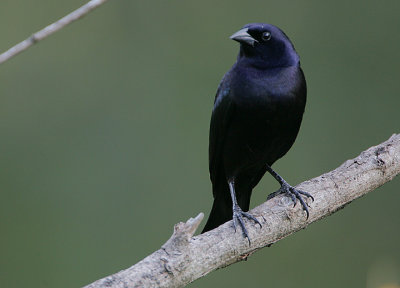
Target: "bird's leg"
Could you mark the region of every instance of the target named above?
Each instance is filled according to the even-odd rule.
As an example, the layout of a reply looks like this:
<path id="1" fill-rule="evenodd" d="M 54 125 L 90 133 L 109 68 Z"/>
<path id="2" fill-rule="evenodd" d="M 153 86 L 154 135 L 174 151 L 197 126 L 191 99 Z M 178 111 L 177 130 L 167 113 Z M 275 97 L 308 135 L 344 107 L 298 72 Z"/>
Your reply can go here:
<path id="1" fill-rule="evenodd" d="M 297 189 L 290 185 L 278 174 L 268 165 L 267 166 L 267 171 L 279 182 L 281 186 L 279 190 L 275 192 L 270 194 L 267 198 L 267 200 L 268 200 L 276 196 L 276 195 L 284 193 L 291 197 L 291 198 L 294 203 L 294 207 L 295 206 L 297 202 L 296 200 L 297 198 L 300 202 L 304 211 L 306 212 L 307 218 L 307 220 L 309 216 L 309 212 L 308 207 L 303 198 L 301 195 L 303 195 L 310 198 L 314 201 L 314 199 L 312 195 L 304 191 Z"/>
<path id="2" fill-rule="evenodd" d="M 232 211 L 233 209 L 233 220 L 235 232 L 238 225 L 238 222 L 242 230 L 244 235 L 248 240 L 250 246 L 250 240 L 243 218 L 243 216 L 254 221 L 262 227 L 261 223 L 252 215 L 250 213 L 242 211 L 240 207 L 237 202 L 235 190 L 234 180 L 229 180 L 228 182 L 231 196 L 233 205 Z"/>

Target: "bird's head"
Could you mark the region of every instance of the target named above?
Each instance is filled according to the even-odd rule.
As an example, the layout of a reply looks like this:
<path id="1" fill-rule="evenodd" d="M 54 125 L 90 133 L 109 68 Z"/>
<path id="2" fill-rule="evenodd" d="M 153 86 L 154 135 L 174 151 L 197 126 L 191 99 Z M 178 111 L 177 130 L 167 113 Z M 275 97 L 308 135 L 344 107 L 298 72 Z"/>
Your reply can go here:
<path id="1" fill-rule="evenodd" d="M 246 25 L 240 30 L 232 35 L 230 38 L 240 43 L 241 44 L 239 58 L 245 57 L 250 63 L 250 65 L 259 66 L 266 68 L 285 67 L 299 65 L 299 57 L 295 50 L 293 45 L 287 36 L 278 28 L 270 24 L 262 23 L 252 23 Z"/>

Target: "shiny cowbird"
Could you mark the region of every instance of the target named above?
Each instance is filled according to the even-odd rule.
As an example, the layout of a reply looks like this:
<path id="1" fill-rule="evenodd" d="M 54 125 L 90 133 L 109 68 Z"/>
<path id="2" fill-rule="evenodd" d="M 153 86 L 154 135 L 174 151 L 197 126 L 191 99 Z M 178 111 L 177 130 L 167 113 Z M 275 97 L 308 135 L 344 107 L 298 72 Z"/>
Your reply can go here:
<path id="1" fill-rule="evenodd" d="M 309 212 L 303 196 L 313 198 L 309 193 L 296 189 L 290 185 L 271 168 L 272 164 L 287 153 L 294 142 L 300 127 L 306 102 L 306 81 L 300 65 L 299 57 L 287 36 L 278 28 L 270 24 L 258 23 L 246 24 L 241 30 L 230 37 L 240 43 L 240 51 L 236 62 L 223 78 L 217 90 L 211 119 L 209 139 L 209 165 L 214 201 L 210 215 L 203 232 L 213 229 L 233 218 L 234 228 L 241 227 L 244 236 L 250 241 L 243 217 L 248 218 L 261 226 L 260 222 L 248 212 L 252 191 L 267 171 L 280 183 L 281 187 L 277 192 L 270 194 L 268 199 L 280 193 L 286 194 L 293 200 L 294 204 L 299 200 L 308 218 Z"/>

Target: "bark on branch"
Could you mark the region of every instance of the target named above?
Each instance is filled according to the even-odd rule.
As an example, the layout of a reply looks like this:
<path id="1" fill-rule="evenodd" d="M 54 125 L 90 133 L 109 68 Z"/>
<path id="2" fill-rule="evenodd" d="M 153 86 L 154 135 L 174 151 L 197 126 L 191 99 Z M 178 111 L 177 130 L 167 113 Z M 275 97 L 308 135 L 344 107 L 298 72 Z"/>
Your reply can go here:
<path id="1" fill-rule="evenodd" d="M 247 240 L 242 235 L 239 229 L 237 234 L 233 232 L 232 221 L 204 234 L 192 237 L 204 216 L 201 212 L 197 217 L 186 222 L 175 225 L 173 235 L 160 249 L 136 264 L 129 268 L 90 284 L 85 288 L 114 287 L 181 287 L 203 276 L 212 271 L 245 259 L 257 250 L 270 245 L 291 234 L 306 227 L 310 224 L 333 213 L 347 204 L 393 179 L 400 171 L 400 134 L 392 136 L 389 140 L 377 146 L 372 147 L 360 154 L 357 158 L 347 161 L 336 169 L 313 179 L 301 183 L 297 187 L 312 194 L 315 198 L 315 202 L 307 201 L 310 208 L 310 216 L 307 221 L 300 205 L 294 207 L 291 199 L 285 196 L 278 196 L 262 204 L 251 211 L 263 225 L 262 229 L 248 221 L 246 226 L 252 241 L 250 247 Z"/>
<path id="2" fill-rule="evenodd" d="M 69 24 L 81 18 L 90 12 L 94 9 L 106 2 L 108 0 L 92 0 L 87 3 L 74 11 L 55 22 L 47 26 L 41 30 L 33 34 L 28 38 L 12 47 L 0 55 L 0 64 L 6 61 L 27 49 L 36 43 L 63 28 Z"/>

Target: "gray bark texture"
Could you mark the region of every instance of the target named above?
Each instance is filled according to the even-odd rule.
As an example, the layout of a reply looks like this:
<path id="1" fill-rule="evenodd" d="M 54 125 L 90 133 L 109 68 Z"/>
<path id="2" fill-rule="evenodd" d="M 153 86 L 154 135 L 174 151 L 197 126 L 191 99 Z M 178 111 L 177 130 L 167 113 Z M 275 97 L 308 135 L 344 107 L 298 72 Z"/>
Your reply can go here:
<path id="1" fill-rule="evenodd" d="M 251 245 L 243 236 L 240 229 L 235 233 L 233 227 L 232 220 L 213 230 L 197 236 L 193 236 L 203 217 L 202 212 L 195 218 L 175 225 L 173 235 L 161 248 L 141 261 L 129 268 L 85 286 L 87 288 L 114 287 L 182 287 L 214 270 L 221 268 L 245 259 L 257 250 L 270 245 L 318 220 L 327 216 L 342 208 L 347 204 L 393 179 L 400 171 L 400 134 L 394 134 L 388 141 L 364 151 L 356 158 L 347 161 L 334 170 L 300 184 L 296 187 L 312 194 L 316 200 L 306 199 L 310 209 L 310 218 L 306 219 L 305 214 L 300 205 L 293 206 L 292 200 L 287 196 L 279 195 L 255 208 L 251 212 L 262 224 L 262 228 L 252 222 L 245 221 L 251 241 Z"/>

